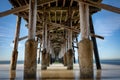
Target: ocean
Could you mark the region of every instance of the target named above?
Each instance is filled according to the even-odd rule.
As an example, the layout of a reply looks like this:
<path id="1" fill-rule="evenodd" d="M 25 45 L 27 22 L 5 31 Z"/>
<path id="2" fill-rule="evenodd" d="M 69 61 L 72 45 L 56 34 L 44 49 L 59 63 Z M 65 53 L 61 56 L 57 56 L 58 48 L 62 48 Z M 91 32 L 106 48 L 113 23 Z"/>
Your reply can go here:
<path id="1" fill-rule="evenodd" d="M 120 60 L 100 60 L 101 64 L 109 64 L 116 65 L 120 65 Z M 10 61 L 0 61 L 0 64 L 10 64 Z M 17 64 L 24 64 L 24 61 L 17 61 Z M 78 61 L 75 62 L 78 63 Z M 94 62 L 95 64 L 95 61 Z"/>
<path id="2" fill-rule="evenodd" d="M 10 64 L 10 61 L 0 61 L 0 64 Z M 17 61 L 17 64 L 23 64 L 25 62 L 23 61 Z"/>

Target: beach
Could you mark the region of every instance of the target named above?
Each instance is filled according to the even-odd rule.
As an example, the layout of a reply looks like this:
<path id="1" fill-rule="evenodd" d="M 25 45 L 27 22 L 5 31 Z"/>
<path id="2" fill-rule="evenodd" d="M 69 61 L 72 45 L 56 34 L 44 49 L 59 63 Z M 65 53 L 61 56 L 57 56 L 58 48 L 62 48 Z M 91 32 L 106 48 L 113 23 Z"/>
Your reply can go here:
<path id="1" fill-rule="evenodd" d="M 41 66 L 39 63 L 37 66 L 37 75 L 36 80 L 83 80 L 85 79 L 80 79 L 79 65 L 78 64 L 74 64 L 74 69 L 72 70 L 67 70 L 67 67 L 64 67 L 63 64 L 53 64 L 49 66 L 47 70 L 41 70 Z M 96 70 L 95 63 L 94 65 L 94 79 L 88 79 L 91 80 L 120 80 L 120 65 L 102 64 L 101 63 L 102 69 L 103 70 Z M 16 71 L 11 71 L 11 72 L 9 71 L 10 65 L 8 64 L 0 64 L 0 80 L 27 80 L 23 78 L 24 74 L 23 75 L 24 71 L 23 68 L 24 70 L 23 64 L 18 64 L 17 67 Z M 32 80 L 34 80 L 33 78 Z"/>

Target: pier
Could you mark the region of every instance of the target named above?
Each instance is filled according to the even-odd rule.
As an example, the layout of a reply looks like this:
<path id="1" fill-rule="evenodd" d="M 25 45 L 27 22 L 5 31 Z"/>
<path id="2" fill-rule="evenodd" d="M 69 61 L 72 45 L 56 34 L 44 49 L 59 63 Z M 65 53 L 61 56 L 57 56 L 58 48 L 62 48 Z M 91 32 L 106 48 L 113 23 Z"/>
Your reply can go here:
<path id="1" fill-rule="evenodd" d="M 16 27 L 16 31 L 14 41 L 13 39 L 14 45 L 13 52 L 11 52 L 12 57 L 11 59 L 10 68 L 10 72 L 14 74 L 15 70 L 16 72 L 17 58 L 19 53 L 18 50 L 18 45 L 19 41 L 26 39 L 24 55 L 25 55 L 24 62 L 24 70 L 23 68 L 24 79 L 37 79 L 39 74 L 39 78 L 54 79 L 58 78 L 63 79 L 61 78 L 66 79 L 66 78 L 71 79 L 94 79 L 95 74 L 95 70 L 98 71 L 102 69 L 100 62 L 99 53 L 97 46 L 96 38 L 103 39 L 104 39 L 104 37 L 100 35 L 96 35 L 94 29 L 94 27 L 92 19 L 92 15 L 95 14 L 102 9 L 105 9 L 116 13 L 120 13 L 120 9 L 119 8 L 104 4 L 101 3 L 102 0 L 9 0 L 9 1 L 13 7 L 12 9 L 2 12 L 0 12 L 0 17 L 3 17 L 8 15 L 13 14 L 17 16 Z M 21 18 L 22 18 L 27 22 L 26 27 L 28 30 L 28 34 L 23 37 L 19 37 L 20 33 L 21 22 Z M 75 48 L 77 48 L 78 52 L 78 57 L 79 61 L 77 65 L 75 63 Z M 95 59 L 96 69 L 94 69 L 93 60 L 93 56 Z M 78 42 L 78 37 L 82 39 Z M 39 55 L 36 54 L 39 49 Z M 80 34 L 82 35 L 79 37 L 77 36 Z M 37 58 L 38 55 L 38 60 Z"/>

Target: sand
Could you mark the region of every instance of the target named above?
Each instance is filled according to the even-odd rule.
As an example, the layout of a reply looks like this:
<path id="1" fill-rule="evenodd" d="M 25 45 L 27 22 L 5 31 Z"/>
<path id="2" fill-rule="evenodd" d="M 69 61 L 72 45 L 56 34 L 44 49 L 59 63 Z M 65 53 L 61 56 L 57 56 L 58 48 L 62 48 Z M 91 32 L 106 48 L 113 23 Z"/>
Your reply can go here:
<path id="1" fill-rule="evenodd" d="M 74 69 L 72 70 L 67 70 L 67 67 L 65 67 L 61 64 L 53 64 L 49 66 L 47 70 L 41 70 L 41 65 L 39 65 L 41 64 L 37 65 L 37 79 L 35 80 L 83 80 L 85 79 L 80 79 L 79 66 L 78 64 L 74 64 Z M 94 67 L 94 79 L 90 79 L 93 80 L 120 80 L 120 65 L 114 65 L 102 64 L 102 70 L 96 70 L 95 64 Z M 9 69 L 9 64 L 0 64 L 0 80 L 24 80 L 23 77 L 23 64 L 18 64 L 17 66 L 17 70 L 15 71 L 10 72 Z"/>

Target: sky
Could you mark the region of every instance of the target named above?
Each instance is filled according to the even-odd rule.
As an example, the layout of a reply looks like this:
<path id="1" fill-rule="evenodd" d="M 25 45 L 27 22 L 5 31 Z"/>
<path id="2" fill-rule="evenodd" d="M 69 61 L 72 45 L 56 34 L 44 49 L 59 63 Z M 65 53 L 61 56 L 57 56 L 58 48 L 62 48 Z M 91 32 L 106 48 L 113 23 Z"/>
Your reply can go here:
<path id="1" fill-rule="evenodd" d="M 95 33 L 104 37 L 105 38 L 104 40 L 98 39 L 97 38 L 97 42 L 99 53 L 100 59 L 120 59 L 120 14 L 115 13 L 113 12 L 107 11 L 102 9 L 102 10 L 94 14 L 93 13 L 92 19 L 93 17 L 93 22 L 95 30 Z M 10 60 L 12 55 L 13 47 L 13 45 L 12 41 L 14 40 L 14 36 L 16 27 L 16 21 L 17 17 L 16 16 L 11 14 L 12 15 L 10 15 L 3 17 L 0 18 L 0 61 L 3 60 Z M 18 51 L 18 60 L 24 60 L 24 50 L 25 46 L 24 44 L 26 40 L 24 40 L 19 42 Z M 0 3 L 0 12 L 11 9 L 12 7 L 12 5 L 7 1 L 9 0 L 2 0 Z M 120 0 L 103 0 L 102 4 L 103 3 L 118 7 L 120 8 Z M 28 34 L 28 31 L 26 27 L 25 28 L 26 22 L 22 19 L 20 35 L 20 37 L 25 36 Z M 76 55 L 77 57 L 77 52 Z"/>

